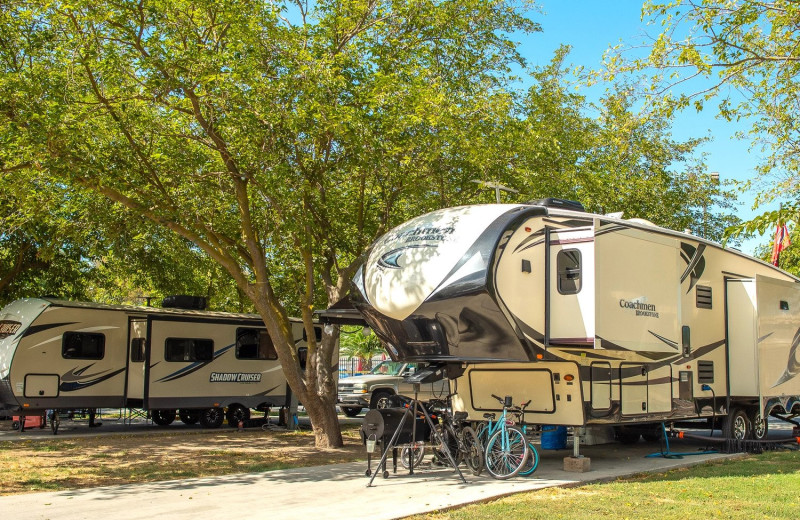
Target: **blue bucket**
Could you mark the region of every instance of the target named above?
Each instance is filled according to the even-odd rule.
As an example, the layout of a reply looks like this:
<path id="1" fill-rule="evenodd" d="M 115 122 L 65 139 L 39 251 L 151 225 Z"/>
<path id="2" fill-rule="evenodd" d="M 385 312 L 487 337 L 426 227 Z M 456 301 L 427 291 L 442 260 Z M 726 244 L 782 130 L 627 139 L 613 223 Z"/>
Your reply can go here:
<path id="1" fill-rule="evenodd" d="M 565 449 L 567 442 L 567 430 L 566 426 L 542 426 L 541 445 L 541 449 L 554 450 Z"/>

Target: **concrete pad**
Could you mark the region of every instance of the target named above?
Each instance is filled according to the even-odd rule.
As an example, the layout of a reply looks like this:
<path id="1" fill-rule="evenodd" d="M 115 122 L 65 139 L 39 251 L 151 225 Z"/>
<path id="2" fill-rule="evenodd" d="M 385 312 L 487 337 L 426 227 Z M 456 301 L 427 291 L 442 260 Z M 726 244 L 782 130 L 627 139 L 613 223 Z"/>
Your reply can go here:
<path id="1" fill-rule="evenodd" d="M 643 472 L 666 470 L 731 456 L 718 454 L 689 456 L 682 459 L 646 458 L 648 454 L 659 451 L 658 443 L 641 443 L 634 446 L 615 444 L 585 447 L 580 452 L 592 459 L 591 470 L 585 473 L 568 473 L 563 470 L 563 460 L 572 450 L 541 451 L 539 467 L 533 475 L 501 481 L 492 479 L 485 472 L 477 478 L 463 468 L 467 484 L 463 484 L 453 470 L 422 465 L 413 476 L 401 468 L 387 479 L 378 476 L 371 487 L 366 487 L 370 479 L 365 476 L 366 462 L 209 478 L 192 479 L 57 492 L 37 493 L 0 497 L 0 510 L 10 518 L 21 515 L 28 519 L 95 519 L 107 516 L 115 520 L 150 519 L 166 515 L 172 520 L 192 520 L 217 516 L 241 519 L 270 517 L 281 518 L 324 518 L 328 520 L 389 520 L 552 486 L 572 486 L 588 482 L 610 480 Z M 672 442 L 672 451 L 697 452 L 697 444 Z"/>

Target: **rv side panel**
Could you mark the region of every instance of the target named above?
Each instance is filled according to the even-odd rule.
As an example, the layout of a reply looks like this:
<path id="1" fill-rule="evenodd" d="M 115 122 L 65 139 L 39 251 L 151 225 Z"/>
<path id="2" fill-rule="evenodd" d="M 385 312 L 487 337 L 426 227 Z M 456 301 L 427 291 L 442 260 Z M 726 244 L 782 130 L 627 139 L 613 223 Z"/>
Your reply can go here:
<path id="1" fill-rule="evenodd" d="M 758 396 L 759 371 L 755 369 L 759 363 L 757 350 L 756 285 L 754 280 L 729 280 L 727 284 L 728 342 L 730 385 L 730 395 L 735 396 L 741 396 L 754 397 Z"/>
<path id="2" fill-rule="evenodd" d="M 758 275 L 756 279 L 756 286 L 758 313 L 758 368 L 759 388 L 763 398 L 796 396 L 800 395 L 800 353 L 797 348 L 800 343 L 800 286 L 796 283 L 778 280 Z"/>

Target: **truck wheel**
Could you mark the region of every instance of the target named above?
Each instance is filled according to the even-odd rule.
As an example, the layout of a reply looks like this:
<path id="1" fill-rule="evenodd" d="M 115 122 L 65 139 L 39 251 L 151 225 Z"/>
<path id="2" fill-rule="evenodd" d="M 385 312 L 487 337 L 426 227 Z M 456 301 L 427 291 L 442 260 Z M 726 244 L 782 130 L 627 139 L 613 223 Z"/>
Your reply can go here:
<path id="1" fill-rule="evenodd" d="M 200 410 L 182 409 L 179 412 L 180 419 L 184 424 L 191 425 L 196 424 L 200 418 Z"/>
<path id="2" fill-rule="evenodd" d="M 372 402 L 375 409 L 385 409 L 391 407 L 390 398 L 392 394 L 388 392 L 384 391 L 379 391 L 374 393 Z"/>
<path id="3" fill-rule="evenodd" d="M 160 426 L 167 426 L 171 424 L 175 420 L 176 412 L 174 409 L 165 409 L 163 410 L 152 410 L 151 415 L 152 419 L 154 423 Z"/>
<path id="4" fill-rule="evenodd" d="M 768 431 L 768 424 L 767 419 L 762 418 L 760 411 L 756 408 L 751 410 L 748 417 L 752 426 L 752 430 L 751 435 L 754 440 L 763 440 L 767 437 Z"/>
<path id="5" fill-rule="evenodd" d="M 744 410 L 740 408 L 732 408 L 730 412 L 725 419 L 723 427 L 723 432 L 727 438 L 738 440 L 743 440 L 748 438 L 751 433 L 751 429 L 750 420 Z"/>
<path id="6" fill-rule="evenodd" d="M 234 428 L 238 428 L 239 422 L 244 422 L 250 419 L 250 410 L 241 405 L 235 404 L 236 405 L 231 405 L 228 409 L 226 416 L 229 425 Z"/>
<path id="7" fill-rule="evenodd" d="M 224 420 L 223 408 L 215 408 L 202 409 L 199 420 L 200 424 L 205 428 L 219 428 L 222 424 Z"/>
<path id="8" fill-rule="evenodd" d="M 362 410 L 362 408 L 360 407 L 340 407 L 345 416 L 352 418 L 356 417 Z"/>

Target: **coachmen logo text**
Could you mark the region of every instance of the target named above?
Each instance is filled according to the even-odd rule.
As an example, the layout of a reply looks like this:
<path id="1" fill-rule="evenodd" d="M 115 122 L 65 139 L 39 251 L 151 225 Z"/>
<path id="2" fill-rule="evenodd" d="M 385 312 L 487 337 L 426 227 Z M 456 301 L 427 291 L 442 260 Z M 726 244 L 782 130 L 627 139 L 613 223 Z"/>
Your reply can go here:
<path id="1" fill-rule="evenodd" d="M 248 383 L 256 383 L 261 381 L 262 373 L 224 373 L 212 372 L 210 375 L 210 382 L 225 382 Z"/>
<path id="2" fill-rule="evenodd" d="M 659 314 L 654 304 L 647 304 L 636 301 L 631 301 L 620 299 L 619 302 L 620 307 L 635 310 L 637 316 L 652 317 L 659 318 Z"/>

